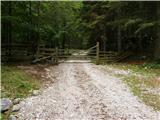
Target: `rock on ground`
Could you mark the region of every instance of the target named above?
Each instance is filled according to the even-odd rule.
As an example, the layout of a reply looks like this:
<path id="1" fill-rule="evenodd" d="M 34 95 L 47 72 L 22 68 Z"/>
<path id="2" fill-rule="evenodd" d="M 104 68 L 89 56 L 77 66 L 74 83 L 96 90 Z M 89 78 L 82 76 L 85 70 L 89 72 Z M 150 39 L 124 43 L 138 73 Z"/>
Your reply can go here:
<path id="1" fill-rule="evenodd" d="M 16 112 L 20 110 L 20 108 L 21 108 L 19 104 L 18 105 L 14 105 L 12 109 L 12 112 Z"/>
<path id="2" fill-rule="evenodd" d="M 15 105 L 16 104 L 20 104 L 18 103 L 22 100 L 19 98 L 17 98 L 13 100 L 13 104 Z"/>
<path id="3" fill-rule="evenodd" d="M 39 92 L 38 90 L 33 90 L 33 91 L 32 95 L 35 96 L 36 96 L 40 93 Z"/>
<path id="4" fill-rule="evenodd" d="M 6 111 L 10 109 L 12 105 L 12 101 L 8 98 L 2 98 L 1 101 L 1 112 L 2 112 Z"/>
<path id="5" fill-rule="evenodd" d="M 9 120 L 17 120 L 17 119 L 14 115 L 10 115 L 9 118 Z"/>

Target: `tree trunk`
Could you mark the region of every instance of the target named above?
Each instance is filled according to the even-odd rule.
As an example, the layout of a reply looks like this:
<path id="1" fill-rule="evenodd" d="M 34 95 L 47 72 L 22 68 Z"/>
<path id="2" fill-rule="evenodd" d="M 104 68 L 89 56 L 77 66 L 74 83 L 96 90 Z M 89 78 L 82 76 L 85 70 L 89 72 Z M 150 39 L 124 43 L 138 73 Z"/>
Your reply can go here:
<path id="1" fill-rule="evenodd" d="M 62 45 L 62 49 L 65 49 L 66 37 L 66 33 L 63 33 Z M 66 21 L 64 19 L 64 23 L 63 24 L 65 28 L 66 25 Z"/>
<path id="2" fill-rule="evenodd" d="M 62 49 L 65 49 L 65 41 L 66 37 L 64 32 L 62 42 Z"/>
<path id="3" fill-rule="evenodd" d="M 12 25 L 11 21 L 12 23 L 11 18 L 8 22 L 8 47 L 9 47 L 8 51 L 9 49 L 8 53 L 8 57 L 9 57 L 8 61 L 10 61 L 11 55 L 12 50 L 11 49 L 12 45 L 11 47 L 12 41 Z M 9 8 L 8 15 L 11 16 L 12 16 L 12 2 L 9 2 Z"/>
<path id="4" fill-rule="evenodd" d="M 157 26 L 157 39 L 155 41 L 154 56 L 156 60 L 159 59 L 160 59 L 160 26 Z M 158 3 L 157 6 L 157 18 L 158 20 L 156 21 L 160 20 L 160 6 Z"/>
<path id="5" fill-rule="evenodd" d="M 39 31 L 40 33 L 39 27 L 39 23 L 40 9 L 40 1 L 38 1 L 37 12 L 38 16 L 37 21 L 37 29 L 38 31 L 36 33 L 36 37 L 37 41 L 36 39 L 36 44 L 37 48 L 36 51 L 37 57 L 36 55 L 37 59 L 39 55 L 39 51 L 40 41 L 40 35 Z"/>
<path id="6" fill-rule="evenodd" d="M 104 35 L 103 33 L 102 37 L 103 45 L 102 43 L 103 46 L 103 51 L 106 51 L 106 46 L 107 38 L 105 33 L 105 29 L 104 31 Z"/>
<path id="7" fill-rule="evenodd" d="M 154 55 L 155 59 L 160 59 L 160 33 L 157 32 L 157 39 L 155 43 L 155 50 Z"/>
<path id="8" fill-rule="evenodd" d="M 120 23 L 117 30 L 117 40 L 118 52 L 121 52 L 122 50 L 122 43 L 121 36 L 121 32 Z M 121 7 L 119 6 L 117 13 L 118 19 L 120 19 L 121 15 Z"/>
<path id="9" fill-rule="evenodd" d="M 118 33 L 117 38 L 118 36 L 117 40 L 118 48 L 118 52 L 121 52 L 122 51 L 122 47 L 121 34 L 121 30 L 119 26 L 118 28 L 118 32 L 117 35 Z"/>
<path id="10" fill-rule="evenodd" d="M 29 32 L 29 38 L 28 36 L 29 41 L 31 41 L 32 50 L 31 51 L 32 55 L 32 59 L 34 59 L 35 51 L 35 45 L 33 39 L 32 41 L 33 33 L 33 32 L 30 28 L 28 32 Z M 29 1 L 29 22 L 30 26 L 33 26 L 32 21 L 32 1 Z"/>
<path id="11" fill-rule="evenodd" d="M 32 25 L 32 11 L 31 7 L 32 7 L 31 1 L 29 1 L 29 25 Z M 29 28 L 28 35 L 28 41 L 31 41 L 31 36 L 32 32 Z"/>

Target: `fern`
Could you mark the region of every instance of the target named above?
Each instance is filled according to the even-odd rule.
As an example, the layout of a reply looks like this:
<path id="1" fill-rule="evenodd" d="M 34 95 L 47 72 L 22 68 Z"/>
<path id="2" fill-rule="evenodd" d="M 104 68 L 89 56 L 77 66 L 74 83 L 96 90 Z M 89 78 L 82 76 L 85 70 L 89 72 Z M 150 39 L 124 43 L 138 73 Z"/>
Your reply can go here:
<path id="1" fill-rule="evenodd" d="M 120 27 L 119 26 L 123 29 L 124 24 L 126 23 L 127 19 L 122 19 L 113 21 L 107 23 L 108 26 L 112 26 L 114 28 Z"/>
<path id="2" fill-rule="evenodd" d="M 141 18 L 137 18 L 135 19 L 129 19 L 128 22 L 126 22 L 124 26 L 125 28 L 126 29 L 131 26 L 137 25 L 138 24 L 142 22 L 143 20 Z"/>
<path id="3" fill-rule="evenodd" d="M 139 27 L 135 32 L 135 34 L 137 34 L 141 32 L 154 26 L 155 24 L 155 22 L 150 22 L 148 23 L 143 23 L 139 25 Z"/>
<path id="4" fill-rule="evenodd" d="M 94 26 L 104 20 L 105 16 L 103 15 L 99 16 L 97 16 L 95 20 L 88 24 L 88 27 L 91 28 L 96 27 Z"/>

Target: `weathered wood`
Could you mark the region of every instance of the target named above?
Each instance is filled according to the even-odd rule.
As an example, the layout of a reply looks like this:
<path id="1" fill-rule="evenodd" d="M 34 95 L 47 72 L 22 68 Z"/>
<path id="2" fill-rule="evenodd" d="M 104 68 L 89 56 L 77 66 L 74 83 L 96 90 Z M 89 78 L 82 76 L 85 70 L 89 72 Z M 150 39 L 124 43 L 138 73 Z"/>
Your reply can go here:
<path id="1" fill-rule="evenodd" d="M 51 48 L 41 48 L 38 50 L 42 51 L 51 52 L 55 52 L 55 49 Z"/>
<path id="2" fill-rule="evenodd" d="M 58 48 L 56 46 L 55 53 L 55 63 L 58 63 Z"/>
<path id="3" fill-rule="evenodd" d="M 61 55 L 59 56 L 58 54 L 58 58 L 64 58 L 62 57 L 66 58 L 64 57 L 68 58 L 66 57 L 73 58 L 84 58 L 86 57 L 93 58 L 97 56 L 87 56 L 89 55 L 85 56 L 79 55 L 74 56 L 66 55 Z"/>
<path id="4" fill-rule="evenodd" d="M 115 58 L 114 62 L 118 62 L 123 60 L 132 55 L 132 53 L 123 53 L 125 54 L 120 54 L 119 56 Z"/>
<path id="5" fill-rule="evenodd" d="M 11 45 L 9 44 L 1 44 L 2 49 L 4 47 L 32 47 L 32 46 L 27 44 L 26 42 L 26 44 L 24 43 L 25 44 L 16 43 L 12 44 Z"/>
<path id="6" fill-rule="evenodd" d="M 90 51 L 97 47 L 98 46 L 94 46 L 88 49 L 86 50 L 89 51 Z"/>
<path id="7" fill-rule="evenodd" d="M 32 63 L 40 62 L 40 61 L 48 59 L 52 57 L 53 56 L 47 56 L 45 57 L 39 58 L 32 61 Z"/>
<path id="8" fill-rule="evenodd" d="M 117 52 L 109 51 L 98 51 L 101 53 L 115 53 Z"/>
<path id="9" fill-rule="evenodd" d="M 47 54 L 47 56 L 52 55 L 52 56 L 56 54 L 54 53 L 47 53 L 43 52 L 38 55 L 42 55 L 46 56 Z"/>
<path id="10" fill-rule="evenodd" d="M 108 54 L 110 55 L 106 54 L 99 54 L 99 57 L 115 57 L 117 55 Z"/>

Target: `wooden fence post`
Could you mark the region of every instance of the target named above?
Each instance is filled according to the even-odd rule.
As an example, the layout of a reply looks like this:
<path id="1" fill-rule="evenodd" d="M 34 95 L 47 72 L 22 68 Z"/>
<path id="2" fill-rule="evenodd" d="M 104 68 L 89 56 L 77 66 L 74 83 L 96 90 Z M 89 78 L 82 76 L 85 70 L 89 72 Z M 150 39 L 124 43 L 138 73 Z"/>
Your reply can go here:
<path id="1" fill-rule="evenodd" d="M 96 63 L 98 66 L 99 62 L 99 42 L 97 42 L 96 49 Z"/>
<path id="2" fill-rule="evenodd" d="M 58 48 L 56 46 L 55 53 L 55 63 L 58 64 Z"/>
<path id="3" fill-rule="evenodd" d="M 39 58 L 40 50 L 39 46 L 38 44 L 36 54 L 35 58 L 38 59 Z"/>
<path id="4" fill-rule="evenodd" d="M 67 55 L 69 55 L 69 49 L 67 47 Z"/>

